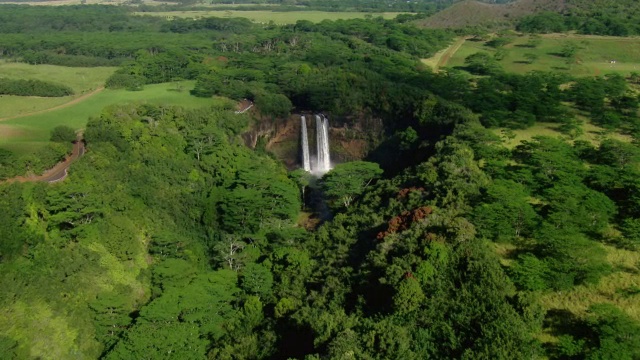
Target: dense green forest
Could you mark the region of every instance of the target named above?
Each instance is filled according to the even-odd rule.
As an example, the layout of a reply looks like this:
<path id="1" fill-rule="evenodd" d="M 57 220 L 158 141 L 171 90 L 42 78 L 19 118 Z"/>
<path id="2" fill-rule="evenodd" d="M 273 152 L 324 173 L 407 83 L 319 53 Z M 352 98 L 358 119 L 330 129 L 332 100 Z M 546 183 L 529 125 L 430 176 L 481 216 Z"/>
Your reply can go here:
<path id="1" fill-rule="evenodd" d="M 640 245 L 640 163 L 637 76 L 575 77 L 537 72 L 522 75 L 506 74 L 492 56 L 470 55 L 464 69 L 446 69 L 435 74 L 418 60 L 448 46 L 454 34 L 443 30 L 422 30 L 402 21 L 371 19 L 313 23 L 301 21 L 291 26 L 259 25 L 240 19 L 165 20 L 130 16 L 126 8 L 81 7 L 33 8 L 10 6 L 0 26 L 0 53 L 9 60 L 84 66 L 113 61 L 121 66 L 105 85 L 134 91 L 148 84 L 187 79 L 197 80 L 192 95 L 254 100 L 260 120 L 268 123 L 300 111 L 323 112 L 347 127 L 375 118 L 383 122 L 384 135 L 370 141 L 378 146 L 363 160 L 339 164 L 319 180 L 300 170 L 289 171 L 260 145 L 254 151 L 245 145 L 240 135 L 256 124 L 251 112 L 239 115 L 230 104 L 192 110 L 161 105 L 122 104 L 104 109 L 99 117 L 89 119 L 84 134 L 88 149 L 63 183 L 0 183 L 0 357 L 23 359 L 440 359 L 638 359 L 640 355 L 640 323 L 636 312 L 619 304 L 639 303 L 640 283 L 620 288 L 615 298 L 597 298 L 582 309 L 548 305 L 547 297 L 606 282 L 617 274 L 638 274 L 640 264 L 613 264 L 606 255 L 613 250 L 637 255 Z M 525 129 L 541 121 L 559 124 L 566 138 L 535 137 L 509 150 L 491 127 Z M 571 140 L 584 118 L 612 132 L 627 135 L 629 142 L 606 138 L 594 143 Z M 0 177 L 27 172 L 29 164 L 0 148 Z M 70 129 L 59 128 L 52 133 L 53 145 L 69 151 Z M 20 20 L 44 13 L 51 20 L 21 25 Z"/>
<path id="2" fill-rule="evenodd" d="M 12 79 L 0 78 L 0 95 L 34 96 L 49 97 L 59 97 L 71 95 L 73 94 L 73 90 L 69 86 L 38 80 L 30 80 Z"/>
<path id="3" fill-rule="evenodd" d="M 622 36 L 640 35 L 640 7 L 637 1 L 632 0 L 614 1 L 604 0 L 588 1 L 572 0 L 567 2 L 567 10 L 563 13 L 543 12 L 525 17 L 517 21 L 517 29 L 521 31 L 537 33 L 563 32 L 574 30 L 582 34 Z"/>

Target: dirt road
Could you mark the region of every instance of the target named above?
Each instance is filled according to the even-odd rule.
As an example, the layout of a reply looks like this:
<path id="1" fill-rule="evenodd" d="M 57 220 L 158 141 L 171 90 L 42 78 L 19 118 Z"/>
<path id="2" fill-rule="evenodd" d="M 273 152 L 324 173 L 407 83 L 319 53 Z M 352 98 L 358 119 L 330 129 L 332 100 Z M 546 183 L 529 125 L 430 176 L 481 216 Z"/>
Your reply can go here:
<path id="1" fill-rule="evenodd" d="M 52 183 L 58 182 L 64 180 L 68 174 L 68 170 L 72 163 L 79 158 L 84 155 L 85 151 L 84 142 L 80 135 L 74 144 L 72 153 L 64 161 L 60 162 L 50 169 L 46 171 L 42 175 L 38 176 L 33 175 L 28 177 L 20 176 L 5 180 L 8 183 L 17 182 L 36 182 L 38 181 Z"/>
<path id="2" fill-rule="evenodd" d="M 104 86 L 102 86 L 92 91 L 72 100 L 66 103 L 50 108 L 36 111 L 8 117 L 0 118 L 0 121 L 9 120 L 29 116 L 34 115 L 41 114 L 57 110 L 71 106 L 83 101 L 90 97 L 99 93 L 104 90 Z"/>
<path id="3" fill-rule="evenodd" d="M 421 60 L 427 65 L 431 66 L 434 72 L 437 72 L 439 68 L 446 66 L 451 57 L 457 52 L 467 39 L 466 37 L 460 38 L 446 49 L 440 51 L 430 58 Z"/>
<path id="4" fill-rule="evenodd" d="M 436 71 L 441 67 L 442 67 L 446 66 L 449 61 L 465 42 L 467 38 L 460 38 L 459 40 L 446 50 L 446 51 L 439 60 L 434 70 L 435 71 Z"/>

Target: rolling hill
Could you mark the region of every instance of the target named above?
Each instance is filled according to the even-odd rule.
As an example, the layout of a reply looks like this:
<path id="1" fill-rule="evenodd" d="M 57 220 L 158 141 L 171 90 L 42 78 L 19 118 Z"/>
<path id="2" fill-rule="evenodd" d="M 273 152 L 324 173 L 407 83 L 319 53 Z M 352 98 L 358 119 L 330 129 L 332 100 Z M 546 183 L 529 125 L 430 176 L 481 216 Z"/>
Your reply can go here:
<path id="1" fill-rule="evenodd" d="M 429 17 L 418 22 L 419 25 L 430 28 L 455 28 L 488 24 L 497 25 L 506 24 L 510 23 L 513 19 L 543 11 L 562 11 L 566 9 L 567 5 L 565 1 L 549 0 L 522 0 L 505 4 L 493 4 L 472 0 L 466 0 L 457 3 Z"/>

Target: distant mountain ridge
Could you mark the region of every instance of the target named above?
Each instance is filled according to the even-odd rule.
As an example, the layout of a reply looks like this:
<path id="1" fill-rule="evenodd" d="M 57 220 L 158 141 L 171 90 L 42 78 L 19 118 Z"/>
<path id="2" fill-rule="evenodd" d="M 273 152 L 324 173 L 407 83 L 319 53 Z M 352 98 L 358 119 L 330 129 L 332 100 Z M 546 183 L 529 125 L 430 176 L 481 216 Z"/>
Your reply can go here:
<path id="1" fill-rule="evenodd" d="M 522 0 L 506 3 L 470 0 L 464 0 L 454 4 L 428 18 L 419 21 L 418 24 L 425 27 L 436 28 L 455 28 L 488 24 L 494 25 L 511 23 L 514 19 L 544 11 L 562 12 L 568 8 L 567 0 Z"/>

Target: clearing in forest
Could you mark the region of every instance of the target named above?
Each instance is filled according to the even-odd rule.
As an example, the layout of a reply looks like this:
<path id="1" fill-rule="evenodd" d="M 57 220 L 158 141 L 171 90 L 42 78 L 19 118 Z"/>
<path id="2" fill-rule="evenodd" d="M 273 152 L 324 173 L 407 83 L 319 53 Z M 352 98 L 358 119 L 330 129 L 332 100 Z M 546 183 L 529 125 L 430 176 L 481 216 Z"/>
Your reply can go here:
<path id="1" fill-rule="evenodd" d="M 22 63 L 3 62 L 0 65 L 0 78 L 32 80 L 40 80 L 68 86 L 73 89 L 75 95 L 60 97 L 41 97 L 0 95 L 0 120 L 25 115 L 58 107 L 69 103 L 83 97 L 101 87 L 107 79 L 117 68 L 113 67 L 93 67 L 89 68 L 57 66 L 53 65 L 33 65 Z"/>
<path id="2" fill-rule="evenodd" d="M 478 52 L 486 52 L 494 55 L 498 54 L 498 62 L 507 72 L 522 73 L 533 71 L 553 71 L 570 74 L 576 76 L 587 76 L 604 75 L 610 73 L 628 74 L 634 72 L 640 72 L 640 37 L 615 37 L 569 34 L 549 34 L 537 36 L 512 34 L 507 36 L 511 42 L 498 49 L 487 45 L 487 41 L 466 41 L 454 55 L 448 65 L 452 67 L 464 67 L 464 61 L 466 57 Z M 575 54 L 571 57 L 565 57 L 561 54 L 569 47 L 575 47 Z"/>
<path id="3" fill-rule="evenodd" d="M 193 108 L 209 105 L 226 100 L 194 97 L 187 91 L 194 86 L 194 81 L 177 82 L 144 86 L 144 90 L 140 91 L 115 90 L 107 89 L 71 106 L 62 107 L 55 110 L 43 112 L 33 115 L 10 119 L 1 122 L 3 130 L 0 134 L 0 147 L 6 148 L 17 153 L 29 153 L 49 142 L 50 133 L 53 128 L 60 125 L 65 125 L 77 129 L 83 128 L 90 116 L 99 116 L 103 108 L 110 105 L 137 102 L 144 102 L 167 105 L 177 105 Z M 178 92 L 177 88 L 184 89 Z"/>
<path id="4" fill-rule="evenodd" d="M 511 149 L 525 141 L 530 141 L 536 136 L 546 136 L 555 138 L 559 137 L 571 140 L 579 140 L 587 141 L 595 145 L 599 144 L 603 140 L 608 138 L 631 143 L 632 136 L 622 134 L 618 132 L 608 131 L 584 119 L 582 129 L 584 133 L 572 139 L 558 129 L 562 125 L 559 123 L 550 123 L 538 122 L 526 129 L 509 130 L 502 128 L 496 128 L 492 129 L 495 134 L 502 137 L 504 146 Z"/>

